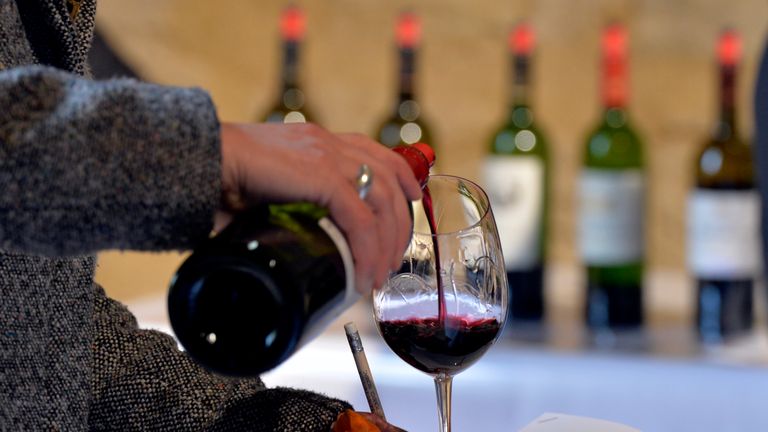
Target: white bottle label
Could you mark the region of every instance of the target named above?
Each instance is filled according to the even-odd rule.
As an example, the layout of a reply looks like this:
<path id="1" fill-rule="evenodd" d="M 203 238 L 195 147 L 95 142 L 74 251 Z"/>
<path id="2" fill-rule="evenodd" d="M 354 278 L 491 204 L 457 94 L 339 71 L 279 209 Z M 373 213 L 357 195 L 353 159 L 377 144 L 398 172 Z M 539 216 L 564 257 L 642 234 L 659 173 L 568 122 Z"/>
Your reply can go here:
<path id="1" fill-rule="evenodd" d="M 526 270 L 532 268 L 537 262 L 541 253 L 540 233 L 543 215 L 544 193 L 544 164 L 538 157 L 528 156 L 491 156 L 486 159 L 484 168 L 485 184 L 499 232 L 506 270 Z"/>
<path id="2" fill-rule="evenodd" d="M 618 265 L 635 262 L 642 260 L 644 248 L 643 220 L 644 216 L 644 176 L 640 169 L 618 170 L 594 169 L 590 168 L 582 171 L 580 179 L 580 193 L 578 235 L 579 247 L 582 260 L 589 265 Z"/>
<path id="3" fill-rule="evenodd" d="M 334 243 L 344 263 L 346 284 L 342 301 L 331 305 L 326 309 L 319 310 L 312 316 L 312 320 L 306 324 L 304 331 L 298 345 L 300 347 L 305 345 L 315 338 L 346 310 L 354 304 L 361 296 L 359 292 L 355 289 L 354 281 L 355 279 L 353 259 L 349 246 L 344 236 L 335 224 L 329 218 L 326 217 L 319 219 L 318 224 Z"/>
<path id="4" fill-rule="evenodd" d="M 747 279 L 755 276 L 760 264 L 759 223 L 759 200 L 756 190 L 720 190 L 694 189 L 689 195 L 687 213 L 688 220 L 687 245 L 688 267 L 697 278 L 718 279 Z"/>

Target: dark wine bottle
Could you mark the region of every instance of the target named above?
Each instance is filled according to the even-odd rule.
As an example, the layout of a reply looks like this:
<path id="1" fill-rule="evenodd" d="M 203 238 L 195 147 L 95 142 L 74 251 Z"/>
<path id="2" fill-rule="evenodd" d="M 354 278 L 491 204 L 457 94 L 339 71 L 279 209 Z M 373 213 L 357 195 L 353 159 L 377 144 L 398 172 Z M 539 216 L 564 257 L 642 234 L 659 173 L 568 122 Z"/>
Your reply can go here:
<path id="1" fill-rule="evenodd" d="M 193 359 L 214 372 L 235 376 L 253 376 L 272 369 L 317 335 L 334 319 L 360 297 L 353 285 L 354 275 L 352 257 L 344 237 L 328 217 L 325 210 L 309 203 L 295 203 L 258 207 L 235 219 L 230 225 L 196 249 L 177 271 L 172 280 L 168 296 L 168 308 L 171 325 L 178 340 Z M 421 184 L 425 185 L 434 157 L 432 150 L 424 143 L 392 149 L 406 160 Z"/>
<path id="2" fill-rule="evenodd" d="M 283 47 L 283 58 L 281 76 L 281 88 L 276 99 L 268 111 L 259 119 L 267 122 L 284 123 L 304 123 L 314 121 L 305 101 L 305 94 L 299 85 L 299 61 L 300 47 L 304 37 L 306 21 L 303 11 L 297 6 L 289 6 L 283 12 L 281 19 L 281 32 Z"/>
<path id="3" fill-rule="evenodd" d="M 696 160 L 695 188 L 690 192 L 688 203 L 688 264 L 697 286 L 696 327 L 702 342 L 719 342 L 731 337 L 743 334 L 753 327 L 753 296 L 754 282 L 759 266 L 759 200 L 755 188 L 751 147 L 742 138 L 737 127 L 735 106 L 736 70 L 740 55 L 740 38 L 734 31 L 725 31 L 720 37 L 718 45 L 718 57 L 720 81 L 720 114 L 713 134 L 704 144 Z"/>
<path id="4" fill-rule="evenodd" d="M 399 53 L 400 67 L 398 93 L 397 100 L 393 110 L 380 125 L 375 136 L 378 141 L 390 148 L 400 145 L 420 142 L 433 146 L 431 130 L 422 113 L 422 109 L 415 96 L 415 83 L 417 50 L 420 39 L 420 22 L 417 16 L 412 13 L 402 13 L 399 18 L 396 29 L 397 43 Z"/>
<path id="5" fill-rule="evenodd" d="M 642 142 L 630 123 L 626 108 L 628 100 L 627 39 L 625 29 L 616 23 L 605 28 L 602 40 L 602 95 L 604 111 L 600 122 L 587 138 L 580 181 L 580 216 L 578 228 L 580 256 L 586 268 L 587 280 L 586 321 L 589 327 L 595 329 L 639 327 L 643 320 L 643 295 L 644 229 L 643 225 L 645 192 L 644 158 Z"/>
<path id="6" fill-rule="evenodd" d="M 509 46 L 512 54 L 513 86 L 507 118 L 491 139 L 489 152 L 484 165 L 485 185 L 495 214 L 503 251 L 510 292 L 510 321 L 520 320 L 535 321 L 542 319 L 544 312 L 544 265 L 548 179 L 547 170 L 548 150 L 545 137 L 534 123 L 534 115 L 529 100 L 529 84 L 531 55 L 534 44 L 534 35 L 529 26 L 522 23 L 510 33 Z"/>

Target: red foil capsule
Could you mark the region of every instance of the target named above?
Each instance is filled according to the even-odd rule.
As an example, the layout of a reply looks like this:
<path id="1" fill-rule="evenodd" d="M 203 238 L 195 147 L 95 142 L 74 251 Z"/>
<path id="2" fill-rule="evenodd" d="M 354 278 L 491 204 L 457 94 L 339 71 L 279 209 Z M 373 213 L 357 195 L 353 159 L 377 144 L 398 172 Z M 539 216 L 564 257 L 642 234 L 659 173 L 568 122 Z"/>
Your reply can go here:
<path id="1" fill-rule="evenodd" d="M 302 9 L 297 6 L 289 6 L 283 10 L 280 24 L 281 32 L 283 39 L 290 41 L 299 41 L 303 39 L 305 33 L 306 23 L 306 18 Z"/>
<path id="2" fill-rule="evenodd" d="M 740 35 L 735 31 L 727 28 L 720 36 L 717 48 L 717 56 L 721 65 L 728 66 L 735 66 L 739 61 L 741 57 L 742 45 Z"/>
<path id="3" fill-rule="evenodd" d="M 514 27 L 509 35 L 508 42 L 509 48 L 513 54 L 520 56 L 527 56 L 531 54 L 535 45 L 535 37 L 531 26 L 526 23 L 522 23 Z"/>
<path id="4" fill-rule="evenodd" d="M 617 24 L 612 24 L 604 29 L 602 40 L 602 90 L 603 104 L 607 107 L 624 107 L 628 99 L 627 34 L 624 26 Z"/>
<path id="5" fill-rule="evenodd" d="M 396 35 L 398 46 L 401 48 L 414 48 L 419 44 L 421 36 L 421 25 L 419 17 L 410 11 L 401 13 L 397 22 L 396 31 Z"/>

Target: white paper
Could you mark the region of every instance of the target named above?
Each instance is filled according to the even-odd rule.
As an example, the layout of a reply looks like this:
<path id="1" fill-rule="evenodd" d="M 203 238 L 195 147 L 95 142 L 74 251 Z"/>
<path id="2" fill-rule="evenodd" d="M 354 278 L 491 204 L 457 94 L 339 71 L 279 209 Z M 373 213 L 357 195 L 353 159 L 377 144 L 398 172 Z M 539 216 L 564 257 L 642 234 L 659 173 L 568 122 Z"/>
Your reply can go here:
<path id="1" fill-rule="evenodd" d="M 518 432 L 640 432 L 640 430 L 624 425 L 604 420 L 556 413 L 545 413 L 523 428 Z"/>

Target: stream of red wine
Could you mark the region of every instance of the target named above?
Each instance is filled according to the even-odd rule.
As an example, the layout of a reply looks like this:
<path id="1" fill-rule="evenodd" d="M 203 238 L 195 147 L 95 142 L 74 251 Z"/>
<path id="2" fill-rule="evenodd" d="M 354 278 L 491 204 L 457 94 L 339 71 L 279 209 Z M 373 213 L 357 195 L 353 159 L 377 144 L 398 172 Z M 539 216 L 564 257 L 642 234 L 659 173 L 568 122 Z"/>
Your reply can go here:
<path id="1" fill-rule="evenodd" d="M 443 284 L 441 274 L 441 266 L 440 253 L 437 234 L 437 222 L 435 218 L 432 196 L 428 186 L 424 186 L 423 193 L 422 202 L 430 229 L 432 236 L 435 264 L 435 268 L 438 292 L 438 321 L 442 327 L 445 323 L 445 317 L 447 316 Z"/>
<path id="2" fill-rule="evenodd" d="M 468 316 L 448 316 L 447 312 L 443 280 L 441 274 L 440 250 L 436 235 L 438 232 L 432 197 L 429 188 L 424 187 L 422 202 L 432 235 L 439 304 L 437 318 L 411 318 L 378 322 L 383 337 L 392 350 L 399 356 L 414 367 L 429 374 L 444 374 L 453 375 L 465 369 L 473 363 L 490 347 L 500 328 L 500 322 L 494 318 L 476 318 Z"/>

